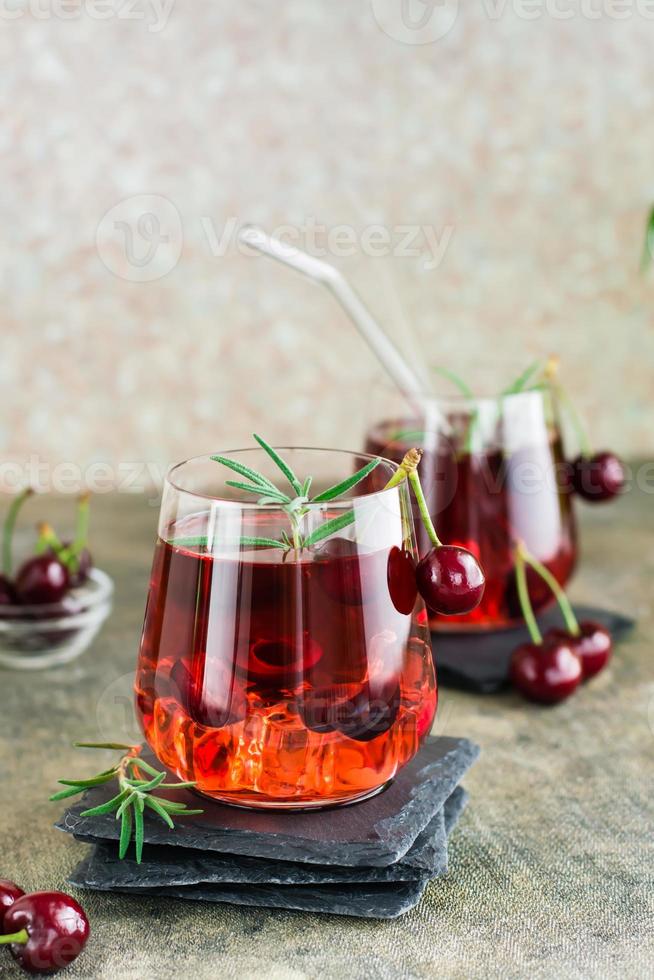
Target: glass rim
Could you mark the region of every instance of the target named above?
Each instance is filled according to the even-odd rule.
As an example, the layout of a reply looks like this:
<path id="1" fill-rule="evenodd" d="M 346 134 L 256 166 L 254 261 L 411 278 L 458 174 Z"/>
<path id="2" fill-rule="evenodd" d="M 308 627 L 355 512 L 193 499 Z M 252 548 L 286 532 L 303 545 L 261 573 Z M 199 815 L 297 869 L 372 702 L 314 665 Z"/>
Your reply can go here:
<path id="1" fill-rule="evenodd" d="M 173 478 L 175 473 L 190 464 L 210 461 L 219 467 L 221 465 L 212 459 L 213 455 L 232 457 L 250 453 L 260 453 L 266 456 L 265 450 L 261 446 L 248 447 L 214 452 L 190 457 L 170 466 L 165 477 L 165 483 L 175 491 L 186 496 L 212 502 L 224 506 L 242 509 L 259 510 L 271 513 L 284 510 L 283 505 L 271 503 L 261 504 L 255 501 L 232 499 L 219 494 L 205 493 L 184 487 Z M 312 446 L 282 446 L 276 445 L 272 447 L 279 453 L 290 452 L 303 452 L 321 454 L 330 454 L 355 458 L 362 461 L 362 465 L 377 458 L 389 467 L 392 475 L 400 468 L 398 463 L 382 455 L 356 451 Z M 351 498 L 314 502 L 308 502 L 305 506 L 312 509 L 341 509 L 350 508 L 358 501 L 381 497 L 387 493 L 392 493 L 400 489 L 402 483 L 390 488 L 383 488 Z"/>
<path id="2" fill-rule="evenodd" d="M 394 391 L 399 398 L 406 404 L 407 409 L 405 418 L 418 418 L 417 411 L 419 405 L 426 415 L 430 408 L 434 411 L 434 418 L 436 422 L 439 414 L 443 414 L 443 410 L 473 410 L 492 406 L 496 409 L 500 408 L 506 402 L 513 403 L 520 399 L 537 399 L 542 400 L 547 397 L 555 397 L 555 392 L 546 387 L 527 389 L 517 392 L 497 393 L 496 395 L 468 396 L 456 391 L 446 395 L 425 392 L 409 395 L 404 393 L 390 381 L 382 386 L 385 391 Z"/>

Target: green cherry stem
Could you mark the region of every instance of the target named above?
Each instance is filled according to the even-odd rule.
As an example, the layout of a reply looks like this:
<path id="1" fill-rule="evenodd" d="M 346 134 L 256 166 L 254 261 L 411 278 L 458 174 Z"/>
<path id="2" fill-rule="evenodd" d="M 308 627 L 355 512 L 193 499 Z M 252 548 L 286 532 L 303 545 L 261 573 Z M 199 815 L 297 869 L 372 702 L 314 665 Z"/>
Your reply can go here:
<path id="1" fill-rule="evenodd" d="M 0 944 L 19 944 L 23 945 L 27 943 L 29 939 L 29 933 L 25 928 L 12 934 L 8 934 L 0 935 Z"/>
<path id="2" fill-rule="evenodd" d="M 18 515 L 21 508 L 24 503 L 34 492 L 31 487 L 27 487 L 14 498 L 10 506 L 4 523 L 2 545 L 3 567 L 3 571 L 6 576 L 10 578 L 12 571 L 12 544 L 14 531 Z"/>
<path id="3" fill-rule="evenodd" d="M 79 497 L 77 512 L 76 533 L 71 547 L 74 554 L 78 554 L 87 544 L 88 538 L 90 500 L 90 493 L 86 492 Z"/>
<path id="4" fill-rule="evenodd" d="M 529 595 L 526 572 L 525 555 L 523 547 L 519 544 L 516 550 L 516 575 L 518 595 L 521 610 L 531 638 L 533 643 L 540 646 L 542 644 L 543 638 L 537 623 Z"/>
<path id="5" fill-rule="evenodd" d="M 518 547 L 518 553 L 524 562 L 533 568 L 550 589 L 554 595 L 560 608 L 567 630 L 574 636 L 580 636 L 580 628 L 567 595 L 559 583 L 546 566 L 531 555 L 521 543 Z"/>
<path id="6" fill-rule="evenodd" d="M 431 542 L 436 548 L 441 547 L 442 543 L 438 537 L 432 521 L 424 495 L 417 469 L 424 451 L 413 447 L 405 455 L 396 472 L 383 489 L 389 489 L 398 485 L 408 478 L 410 484 L 417 501 L 421 518 Z"/>

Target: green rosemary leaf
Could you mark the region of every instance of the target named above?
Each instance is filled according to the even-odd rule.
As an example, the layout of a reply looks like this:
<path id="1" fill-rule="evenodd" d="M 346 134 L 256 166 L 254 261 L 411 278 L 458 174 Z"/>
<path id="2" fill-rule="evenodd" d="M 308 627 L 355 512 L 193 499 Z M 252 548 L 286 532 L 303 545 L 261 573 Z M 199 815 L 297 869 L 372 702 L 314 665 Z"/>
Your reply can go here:
<path id="1" fill-rule="evenodd" d="M 54 794 L 49 797 L 49 801 L 59 801 L 73 796 L 83 792 L 85 787 L 76 787 L 60 791 Z"/>
<path id="2" fill-rule="evenodd" d="M 270 504 L 274 504 L 279 505 L 286 506 L 290 499 L 291 498 L 285 498 L 273 496 L 264 496 L 259 498 L 257 502 L 259 505 Z"/>
<path id="3" fill-rule="evenodd" d="M 440 375 L 448 380 L 457 387 L 462 394 L 467 398 L 472 399 L 475 397 L 473 391 L 459 375 L 447 368 L 438 366 L 434 366 L 432 369 L 435 373 Z"/>
<path id="4" fill-rule="evenodd" d="M 382 459 L 378 458 L 371 461 L 351 476 L 340 483 L 329 488 L 313 498 L 312 503 L 324 502 L 332 500 L 347 492 L 364 479 L 376 468 Z"/>
<path id="5" fill-rule="evenodd" d="M 121 743 L 96 743 L 76 742 L 73 743 L 74 747 L 101 749 L 123 750 L 127 751 L 133 749 L 135 746 Z"/>
<path id="6" fill-rule="evenodd" d="M 168 543 L 175 547 L 183 548 L 200 547 L 208 548 L 209 540 L 207 536 L 196 536 L 194 537 L 174 538 Z"/>
<path id="7" fill-rule="evenodd" d="M 269 490 L 277 491 L 275 485 L 263 475 L 239 462 L 219 455 L 209 457 L 214 461 L 218 462 L 263 488 Z"/>
<path id="8" fill-rule="evenodd" d="M 82 789 L 97 786 L 107 782 L 114 778 L 116 774 L 116 768 L 106 771 L 86 780 L 73 780 L 59 779 L 58 781 L 61 785 L 68 786 L 76 786 L 82 788 Z"/>
<path id="9" fill-rule="evenodd" d="M 308 498 L 310 489 L 313 481 L 313 477 L 309 475 L 304 482 L 301 489 L 301 495 Z"/>
<path id="10" fill-rule="evenodd" d="M 200 815 L 204 813 L 204 809 L 189 809 L 184 805 L 183 810 L 177 811 L 179 816 L 183 816 Z"/>
<path id="11" fill-rule="evenodd" d="M 108 813 L 117 808 L 120 810 L 122 802 L 126 801 L 130 794 L 128 790 L 123 790 L 122 792 L 105 803 L 82 812 L 80 816 L 94 816 Z"/>
<path id="12" fill-rule="evenodd" d="M 240 545 L 245 548 L 255 547 L 280 548 L 283 550 L 287 550 L 288 546 L 284 541 L 270 538 L 260 537 L 252 537 L 244 536 L 240 538 Z"/>
<path id="13" fill-rule="evenodd" d="M 156 769 L 148 763 L 143 760 L 139 757 L 135 757 L 129 762 L 130 767 L 134 767 L 134 766 L 147 772 L 154 776 L 158 776 L 161 774 L 161 770 Z"/>
<path id="14" fill-rule="evenodd" d="M 193 787 L 197 785 L 197 781 L 185 781 L 173 783 L 162 783 L 160 788 L 171 788 L 175 789 L 184 788 L 188 788 Z"/>
<path id="15" fill-rule="evenodd" d="M 128 794 L 120 805 L 116 813 L 116 819 L 120 819 L 124 813 L 128 811 L 134 802 L 137 796 L 137 791 L 124 791 Z"/>
<path id="16" fill-rule="evenodd" d="M 131 808 L 128 807 L 122 814 L 119 847 L 119 859 L 123 859 L 127 852 L 131 838 L 132 822 L 132 813 Z"/>
<path id="17" fill-rule="evenodd" d="M 289 481 L 296 495 L 301 495 L 302 487 L 296 475 L 290 467 L 279 455 L 273 447 L 269 445 L 266 441 L 255 433 L 253 437 L 276 464 Z"/>
<path id="18" fill-rule="evenodd" d="M 540 361 L 537 360 L 533 362 L 515 379 L 513 383 L 503 390 L 501 394 L 504 396 L 521 392 L 529 380 L 542 365 Z"/>
<path id="19" fill-rule="evenodd" d="M 425 440 L 425 433 L 423 430 L 413 429 L 399 429 L 390 434 L 389 439 L 390 442 L 400 441 L 407 442 L 416 443 L 420 446 Z"/>
<path id="20" fill-rule="evenodd" d="M 253 493 L 260 497 L 262 493 L 265 489 L 265 493 L 263 498 L 259 502 L 271 500 L 275 502 L 286 503 L 290 501 L 289 496 L 279 491 L 269 491 L 259 485 L 250 485 L 236 481 L 226 480 L 226 485 L 246 492 Z"/>
<path id="21" fill-rule="evenodd" d="M 332 519 L 325 522 L 313 531 L 303 540 L 303 547 L 309 547 L 321 541 L 348 526 L 354 522 L 355 516 L 354 511 L 350 510 Z"/>
<path id="22" fill-rule="evenodd" d="M 174 829 L 174 823 L 170 815 L 163 806 L 161 806 L 158 800 L 152 797 L 147 797 L 145 801 L 146 805 L 156 812 L 168 825 L 170 829 Z"/>
<path id="23" fill-rule="evenodd" d="M 136 855 L 137 864 L 141 864 L 144 839 L 144 818 L 143 816 L 144 802 L 141 798 L 137 798 L 134 809 L 135 831 Z"/>
<path id="24" fill-rule="evenodd" d="M 652 207 L 647 218 L 645 237 L 641 259 L 641 272 L 645 272 L 649 267 L 654 256 L 654 207 Z"/>
<path id="25" fill-rule="evenodd" d="M 139 792 L 147 792 L 156 788 L 161 785 L 165 779 L 167 774 L 164 772 L 159 772 L 157 776 L 150 781 L 146 783 L 140 788 Z"/>
<path id="26" fill-rule="evenodd" d="M 200 814 L 204 812 L 203 810 L 191 810 L 187 809 L 187 805 L 184 803 L 180 803 L 168 800 L 158 796 L 157 802 L 162 806 L 170 813 L 180 815 Z"/>

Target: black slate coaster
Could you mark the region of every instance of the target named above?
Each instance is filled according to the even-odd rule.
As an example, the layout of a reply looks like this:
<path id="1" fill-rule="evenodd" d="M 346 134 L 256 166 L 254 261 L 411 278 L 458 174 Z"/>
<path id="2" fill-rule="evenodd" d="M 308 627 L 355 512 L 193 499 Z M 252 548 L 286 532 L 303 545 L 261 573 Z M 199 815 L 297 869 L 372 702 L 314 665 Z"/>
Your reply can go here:
<path id="1" fill-rule="evenodd" d="M 145 863 L 140 869 L 134 862 L 118 861 L 115 855 L 115 845 L 101 844 L 74 871 L 70 881 L 75 887 L 122 892 L 134 896 L 152 895 L 190 900 L 307 911 L 371 918 L 394 918 L 413 908 L 419 901 L 430 878 L 445 872 L 446 861 L 437 869 L 435 865 L 431 873 L 422 872 L 413 880 L 390 881 L 386 876 L 393 868 L 341 869 L 345 874 L 374 874 L 379 880 L 334 883 L 333 876 L 339 869 L 298 864 L 294 869 L 283 872 L 286 882 L 281 884 L 279 870 L 283 862 L 254 861 L 244 858 L 234 859 L 248 875 L 256 862 L 261 868 L 261 875 L 246 885 L 216 878 L 185 885 L 172 883 L 143 886 L 142 882 L 152 882 L 153 876 L 147 872 Z M 429 826 L 438 825 L 438 845 L 446 855 L 447 839 L 467 802 L 467 794 L 459 786 L 451 795 Z M 167 872 L 168 865 L 157 865 L 156 856 L 174 849 L 151 847 L 148 867 Z M 213 875 L 222 857 L 211 855 L 204 872 Z M 287 876 L 297 873 L 305 875 L 305 882 Z M 186 849 L 177 849 L 175 856 L 190 854 Z M 188 870 L 191 877 L 196 875 L 195 866 Z M 323 871 L 327 877 L 322 883 L 319 876 Z"/>
<path id="2" fill-rule="evenodd" d="M 205 884 L 255 884 L 304 885 L 404 881 L 416 881 L 445 874 L 447 867 L 447 836 L 467 802 L 467 793 L 458 786 L 444 805 L 418 837 L 406 855 L 393 865 L 385 867 L 343 867 L 267 860 L 236 855 L 196 851 L 178 847 L 147 845 L 141 866 L 131 857 L 119 860 L 115 842 L 105 842 L 97 845 L 84 871 L 85 885 L 92 888 L 168 888 Z"/>
<path id="3" fill-rule="evenodd" d="M 498 692 L 508 685 L 509 664 L 513 649 L 521 643 L 530 641 L 526 627 L 520 627 L 485 633 L 457 633 L 433 632 L 432 637 L 439 684 L 484 694 Z M 623 637 L 635 624 L 635 620 L 617 613 L 588 606 L 574 606 L 575 615 L 580 619 L 593 619 L 608 628 L 616 641 Z M 543 630 L 562 625 L 561 617 L 555 605 L 538 616 L 539 625 Z"/>
<path id="4" fill-rule="evenodd" d="M 155 817 L 146 813 L 145 844 L 168 845 L 203 851 L 216 851 L 275 860 L 334 865 L 341 867 L 386 866 L 395 863 L 409 851 L 419 834 L 440 810 L 479 753 L 478 747 L 466 739 L 446 737 L 429 737 L 417 755 L 382 793 L 358 804 L 319 811 L 297 812 L 256 811 L 231 807 L 203 798 L 204 814 L 176 821 L 176 829 L 171 831 Z M 82 818 L 81 811 L 107 801 L 115 791 L 113 785 L 105 784 L 86 793 L 82 800 L 65 812 L 57 827 L 83 840 L 118 840 L 119 826 L 113 814 Z M 171 790 L 165 793 L 171 799 L 198 806 L 198 798 L 187 789 Z"/>

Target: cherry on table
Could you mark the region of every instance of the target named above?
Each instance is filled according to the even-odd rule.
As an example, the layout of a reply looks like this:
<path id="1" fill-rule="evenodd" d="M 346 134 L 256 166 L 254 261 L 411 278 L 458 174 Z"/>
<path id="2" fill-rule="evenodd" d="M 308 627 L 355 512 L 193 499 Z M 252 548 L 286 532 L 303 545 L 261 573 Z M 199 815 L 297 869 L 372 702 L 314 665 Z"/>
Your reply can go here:
<path id="1" fill-rule="evenodd" d="M 600 672 L 608 663 L 612 654 L 612 638 L 608 630 L 599 623 L 592 621 L 581 621 L 579 625 L 580 634 L 576 636 L 562 628 L 553 628 L 545 635 L 569 644 L 581 661 L 583 680 L 587 680 Z"/>
<path id="2" fill-rule="evenodd" d="M 24 895 L 23 890 L 11 880 L 0 878 L 0 931 L 4 931 L 3 924 L 5 912 L 14 904 L 16 900 Z"/>
<path id="3" fill-rule="evenodd" d="M 590 456 L 581 455 L 572 462 L 572 480 L 576 493 L 584 499 L 590 502 L 601 502 L 611 499 L 620 493 L 624 487 L 625 477 L 623 464 L 615 454 L 607 451 L 603 451 Z"/>
<path id="4" fill-rule="evenodd" d="M 23 564 L 16 575 L 15 584 L 16 595 L 20 604 L 49 604 L 59 602 L 64 596 L 69 587 L 70 581 L 68 570 L 54 555 L 44 554 L 30 559 Z"/>
<path id="5" fill-rule="evenodd" d="M 530 642 L 522 644 L 513 651 L 510 667 L 510 677 L 514 686 L 528 699 L 545 704 L 553 704 L 566 699 L 575 691 L 582 679 L 582 664 L 570 643 L 549 634 L 544 637 L 542 644 Z"/>
<path id="6" fill-rule="evenodd" d="M 19 897 L 4 914 L 4 935 L 0 935 L 0 944 L 7 944 L 11 954 L 21 967 L 30 973 L 52 973 L 67 966 L 76 959 L 83 949 L 89 937 L 89 923 L 83 909 L 72 897 L 60 892 L 39 892 Z"/>
<path id="7" fill-rule="evenodd" d="M 446 615 L 459 615 L 469 613 L 478 606 L 483 595 L 485 584 L 484 574 L 475 556 L 467 549 L 454 545 L 440 545 L 430 550 L 419 562 L 416 571 L 417 587 L 429 608 L 436 612 Z"/>

